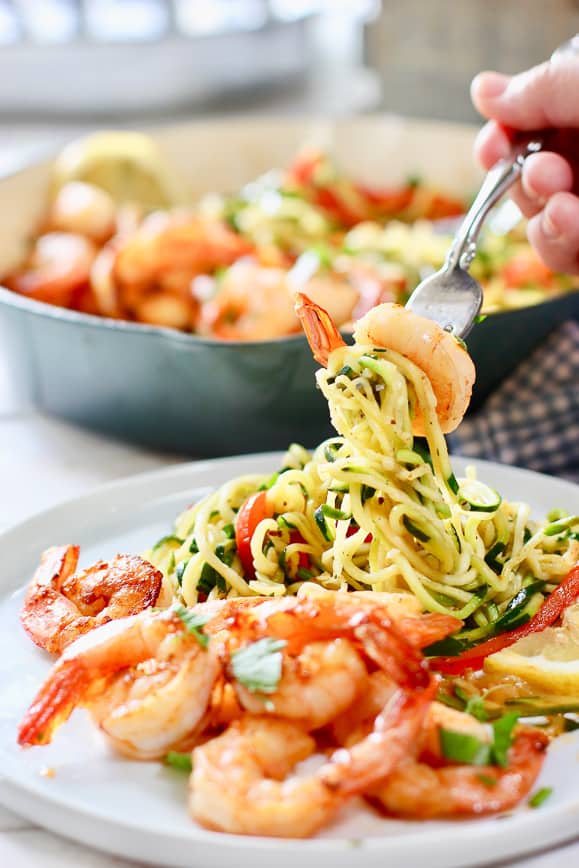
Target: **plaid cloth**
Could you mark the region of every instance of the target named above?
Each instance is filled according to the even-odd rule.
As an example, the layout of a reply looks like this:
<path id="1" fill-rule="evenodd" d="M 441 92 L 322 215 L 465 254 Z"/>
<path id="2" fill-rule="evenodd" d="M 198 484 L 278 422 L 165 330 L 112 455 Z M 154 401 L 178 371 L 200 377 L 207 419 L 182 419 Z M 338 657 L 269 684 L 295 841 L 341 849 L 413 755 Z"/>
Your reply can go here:
<path id="1" fill-rule="evenodd" d="M 458 430 L 448 438 L 451 451 L 460 455 L 522 466 L 530 469 L 579 481 L 579 322 L 570 321 L 560 327 L 527 359 L 514 372 L 486 401 L 479 411 L 463 420 Z"/>

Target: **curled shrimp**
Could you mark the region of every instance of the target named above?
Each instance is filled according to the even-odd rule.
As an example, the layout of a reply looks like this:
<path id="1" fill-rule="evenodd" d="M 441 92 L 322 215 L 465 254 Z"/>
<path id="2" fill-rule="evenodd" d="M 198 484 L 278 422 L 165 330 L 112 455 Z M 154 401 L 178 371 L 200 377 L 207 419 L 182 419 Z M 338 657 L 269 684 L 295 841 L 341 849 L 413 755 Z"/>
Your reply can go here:
<path id="1" fill-rule="evenodd" d="M 39 301 L 59 306 L 70 307 L 79 307 L 79 300 L 86 290 L 90 290 L 89 283 L 90 270 L 97 251 L 93 242 L 82 235 L 69 232 L 54 231 L 45 234 L 37 238 L 27 262 L 16 271 L 5 278 L 4 283 L 9 289 Z"/>
<path id="2" fill-rule="evenodd" d="M 340 606 L 333 606 L 334 624 L 327 622 L 330 607 L 307 600 L 291 611 L 274 612 L 266 617 L 269 635 L 297 635 L 298 646 L 316 634 L 323 635 L 334 630 L 358 645 L 374 662 L 397 677 L 397 688 L 375 720 L 370 735 L 349 749 L 340 749 L 314 773 L 306 777 L 290 775 L 296 763 L 313 753 L 316 743 L 293 721 L 254 717 L 234 723 L 225 733 L 194 750 L 189 805 L 193 818 L 207 827 L 231 833 L 297 837 L 307 837 L 332 818 L 349 798 L 365 791 L 387 776 L 402 760 L 419 734 L 436 686 L 419 654 L 384 619 L 374 624 L 368 612 L 344 612 Z M 243 613 L 244 617 L 257 614 L 250 610 Z"/>
<path id="3" fill-rule="evenodd" d="M 192 279 L 201 274 L 211 274 L 216 268 L 229 265 L 251 250 L 251 246 L 221 223 L 205 221 L 185 213 L 174 212 L 166 214 L 152 213 L 134 233 L 117 239 L 114 246 L 114 262 L 111 269 L 106 262 L 110 281 L 114 284 L 117 296 L 117 306 L 121 313 L 147 323 L 190 329 L 195 326 L 198 312 L 198 304 L 191 291 Z"/>
<path id="4" fill-rule="evenodd" d="M 156 603 L 160 594 L 163 578 L 162 573 L 137 555 L 119 555 L 109 562 L 99 561 L 85 570 L 77 571 L 79 546 L 53 546 L 43 553 L 38 567 L 28 587 L 20 617 L 24 628 L 35 644 L 53 654 L 57 654 L 81 635 L 109 621 L 138 613 Z"/>
<path id="5" fill-rule="evenodd" d="M 430 381 L 436 400 L 437 415 L 443 432 L 448 433 L 454 430 L 464 416 L 469 403 L 475 376 L 474 364 L 464 347 L 450 334 L 433 321 L 416 315 L 400 305 L 387 303 L 379 305 L 371 310 L 355 324 L 354 337 L 357 344 L 388 348 L 407 358 L 419 367 Z M 296 311 L 301 320 L 315 358 L 320 364 L 327 366 L 329 353 L 346 345 L 327 312 L 313 304 L 305 295 L 297 293 Z M 418 406 L 413 423 L 413 430 L 416 435 L 425 435 L 424 423 Z"/>
<path id="6" fill-rule="evenodd" d="M 88 708 L 94 721 L 120 753 L 139 759 L 161 758 L 171 747 L 178 747 L 195 729 L 206 712 L 215 682 L 220 672 L 220 665 L 215 655 L 198 641 L 172 609 L 161 612 L 148 612 L 109 623 L 80 638 L 66 649 L 41 688 L 28 710 L 20 727 L 18 741 L 21 746 L 45 745 L 50 742 L 56 729 L 67 720 L 74 708 L 80 705 Z"/>
<path id="7" fill-rule="evenodd" d="M 370 800 L 387 814 L 412 819 L 448 818 L 491 814 L 511 809 L 528 794 L 542 768 L 549 739 L 547 735 L 539 730 L 521 726 L 508 753 L 508 767 L 452 765 L 437 767 L 410 759 L 403 762 L 390 774 L 384 782 L 372 791 Z"/>
<path id="8" fill-rule="evenodd" d="M 352 704 L 363 689 L 367 675 L 366 667 L 361 656 L 348 640 L 339 638 L 331 641 L 310 643 L 299 655 L 284 658 L 281 678 L 274 693 L 267 696 L 253 692 L 243 685 L 236 683 L 235 688 L 240 705 L 251 714 L 269 714 L 298 722 L 309 731 L 323 727 Z"/>

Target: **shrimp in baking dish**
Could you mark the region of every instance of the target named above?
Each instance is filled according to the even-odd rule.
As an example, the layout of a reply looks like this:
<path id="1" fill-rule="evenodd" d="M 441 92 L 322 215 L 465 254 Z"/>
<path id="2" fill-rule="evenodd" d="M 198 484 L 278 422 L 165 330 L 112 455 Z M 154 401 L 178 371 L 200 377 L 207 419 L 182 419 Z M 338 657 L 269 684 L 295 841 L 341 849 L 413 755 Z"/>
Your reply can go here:
<path id="1" fill-rule="evenodd" d="M 376 717 L 370 734 L 351 748 L 339 750 L 315 772 L 305 777 L 290 774 L 294 766 L 314 752 L 315 742 L 296 721 L 251 716 L 234 723 L 222 735 L 194 749 L 189 804 L 193 818 L 207 827 L 230 833 L 296 837 L 305 837 L 313 833 L 332 817 L 350 797 L 364 792 L 386 777 L 404 759 L 418 735 L 436 687 L 420 655 L 387 622 L 374 623 L 367 613 L 347 613 L 338 606 L 334 610 L 333 631 L 339 631 L 373 660 L 398 678 L 396 690 Z M 330 631 L 323 605 L 304 601 L 292 626 L 298 633 L 298 645 L 317 633 L 323 634 Z M 282 611 L 282 621 L 276 624 L 276 613 L 267 618 L 270 635 L 287 634 L 293 620 Z M 275 703 L 275 691 L 267 697 Z"/>
<path id="2" fill-rule="evenodd" d="M 437 402 L 436 409 L 439 422 L 444 433 L 453 431 L 464 416 L 469 403 L 475 376 L 474 364 L 467 352 L 451 333 L 445 331 L 435 322 L 419 316 L 399 305 L 386 303 L 372 309 L 355 324 L 354 337 L 357 344 L 390 349 L 407 358 L 423 371 L 430 382 Z M 305 295 L 298 293 L 296 308 L 316 360 L 326 367 L 330 352 L 346 345 L 328 313 L 316 305 Z M 413 423 L 413 430 L 416 435 L 424 435 L 425 427 L 418 407 Z"/>
<path id="3" fill-rule="evenodd" d="M 40 236 L 35 242 L 25 265 L 5 277 L 3 283 L 13 291 L 45 303 L 67 307 L 79 307 L 80 296 L 90 290 L 89 283 L 90 269 L 98 251 L 93 241 L 78 233 L 54 231 Z"/>
<path id="4" fill-rule="evenodd" d="M 112 622 L 82 637 L 67 648 L 53 669 L 28 710 L 19 729 L 19 743 L 23 746 L 43 745 L 51 742 L 54 731 L 66 721 L 76 706 L 86 706 L 95 722 L 119 752 L 138 759 L 157 759 L 188 738 L 206 714 L 213 688 L 221 670 L 220 664 L 209 646 L 206 650 L 173 609 L 161 612 L 149 612 Z"/>
<path id="5" fill-rule="evenodd" d="M 137 555 L 118 555 L 110 562 L 99 561 L 85 570 L 77 571 L 79 546 L 52 546 L 42 554 L 40 563 L 28 587 L 20 617 L 24 628 L 36 645 L 56 655 L 82 634 L 115 619 L 138 613 L 158 602 L 163 579 L 162 573 Z"/>
<path id="6" fill-rule="evenodd" d="M 266 267 L 254 261 L 243 260 L 234 264 L 221 279 L 217 294 L 202 305 L 198 326 L 198 330 L 202 334 L 227 340 L 246 341 L 269 339 L 285 336 L 299 331 L 300 327 L 294 308 L 293 291 L 288 271 L 281 268 Z M 310 277 L 306 284 L 308 295 L 317 302 L 325 305 L 338 325 L 350 321 L 359 296 L 358 290 L 344 277 L 336 274 Z"/>

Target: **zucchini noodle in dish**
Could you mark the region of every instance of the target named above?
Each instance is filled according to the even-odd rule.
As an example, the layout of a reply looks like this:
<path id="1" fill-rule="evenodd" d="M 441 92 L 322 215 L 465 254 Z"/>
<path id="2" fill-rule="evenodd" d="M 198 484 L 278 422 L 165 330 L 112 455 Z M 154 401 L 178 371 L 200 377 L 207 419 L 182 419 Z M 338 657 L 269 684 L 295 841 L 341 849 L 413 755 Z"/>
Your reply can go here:
<path id="1" fill-rule="evenodd" d="M 464 480 L 454 478 L 444 435 L 457 426 L 468 404 L 474 376 L 473 364 L 459 341 L 433 323 L 390 303 L 377 307 L 356 324 L 353 345 L 345 345 L 326 312 L 301 295 L 297 309 L 317 360 L 323 364 L 316 381 L 328 402 L 333 424 L 339 434 L 320 444 L 312 454 L 294 443 L 274 476 L 254 475 L 234 479 L 185 511 L 177 520 L 174 535 L 163 538 L 144 556 L 163 572 L 165 589 L 188 606 L 207 599 L 253 595 L 276 597 L 295 594 L 305 582 L 331 590 L 411 591 L 423 610 L 454 616 L 464 622 L 463 630 L 450 640 L 459 650 L 527 622 L 575 564 L 579 549 L 579 518 L 558 510 L 541 525 L 531 520 L 527 504 L 507 502 L 470 472 Z"/>

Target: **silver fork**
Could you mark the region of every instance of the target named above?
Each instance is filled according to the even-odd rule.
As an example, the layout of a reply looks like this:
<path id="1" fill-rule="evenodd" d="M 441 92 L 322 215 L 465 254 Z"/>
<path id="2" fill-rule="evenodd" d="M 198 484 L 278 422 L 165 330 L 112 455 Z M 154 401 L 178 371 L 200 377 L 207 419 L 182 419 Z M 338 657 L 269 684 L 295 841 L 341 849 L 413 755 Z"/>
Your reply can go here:
<path id="1" fill-rule="evenodd" d="M 481 285 L 467 272 L 476 254 L 478 235 L 489 212 L 520 176 L 527 157 L 543 148 L 543 136 L 539 133 L 518 139 L 509 156 L 497 162 L 489 171 L 472 205 L 457 231 L 443 267 L 420 283 L 409 298 L 406 307 L 418 314 L 437 322 L 445 329 L 462 338 L 468 334 L 481 310 L 483 295 Z M 579 33 L 555 50 L 550 60 L 569 55 L 579 55 Z"/>

